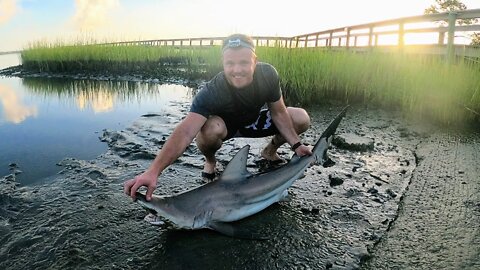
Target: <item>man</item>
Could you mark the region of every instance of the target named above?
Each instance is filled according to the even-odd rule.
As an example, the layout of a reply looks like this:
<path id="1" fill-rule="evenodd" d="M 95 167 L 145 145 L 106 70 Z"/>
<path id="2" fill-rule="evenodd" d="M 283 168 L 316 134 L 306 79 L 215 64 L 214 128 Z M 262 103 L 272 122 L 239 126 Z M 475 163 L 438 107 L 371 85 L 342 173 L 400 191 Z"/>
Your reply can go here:
<path id="1" fill-rule="evenodd" d="M 298 156 L 312 155 L 310 148 L 301 143 L 298 135 L 307 130 L 310 124 L 310 119 L 306 111 L 300 108 L 286 107 L 281 92 L 278 74 L 274 68 L 269 64 L 257 62 L 255 47 L 251 38 L 237 33 L 228 37 L 224 40 L 222 48 L 223 60 L 223 71 L 218 74 L 202 88 L 193 100 L 190 111 L 174 130 L 148 169 L 143 173 L 124 183 L 124 192 L 135 200 L 135 192 L 142 186 L 147 186 L 146 199 L 150 200 L 157 183 L 157 179 L 163 170 L 181 156 L 189 144 L 196 138 L 196 144 L 205 157 L 205 162 L 202 176 L 213 180 L 215 176 L 216 161 L 215 154 L 225 140 L 235 137 L 262 137 L 274 135 L 271 141 L 261 153 L 262 157 L 271 161 L 281 160 L 276 150 L 283 144 L 287 142 Z"/>

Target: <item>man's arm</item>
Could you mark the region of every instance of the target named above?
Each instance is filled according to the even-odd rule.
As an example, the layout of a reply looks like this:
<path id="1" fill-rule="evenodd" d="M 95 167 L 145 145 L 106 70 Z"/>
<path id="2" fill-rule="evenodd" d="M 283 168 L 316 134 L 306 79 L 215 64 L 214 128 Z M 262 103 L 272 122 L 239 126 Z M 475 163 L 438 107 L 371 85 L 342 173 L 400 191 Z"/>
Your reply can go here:
<path id="1" fill-rule="evenodd" d="M 170 136 L 148 169 L 143 173 L 129 180 L 124 183 L 124 192 L 135 200 L 135 192 L 142 186 L 146 186 L 147 190 L 146 199 L 150 200 L 157 183 L 157 180 L 162 171 L 176 160 L 180 156 L 181 156 L 190 143 L 191 143 L 208 118 L 196 113 L 191 112 L 187 114 L 186 118 L 179 123 Z"/>
<path id="2" fill-rule="evenodd" d="M 282 96 L 278 101 L 269 103 L 269 108 L 272 118 L 272 119 L 280 133 L 286 141 L 288 143 L 292 146 L 301 141 L 294 127 L 290 114 L 289 114 Z M 300 156 L 308 155 L 312 155 L 310 148 L 302 144 L 295 149 L 295 153 Z"/>

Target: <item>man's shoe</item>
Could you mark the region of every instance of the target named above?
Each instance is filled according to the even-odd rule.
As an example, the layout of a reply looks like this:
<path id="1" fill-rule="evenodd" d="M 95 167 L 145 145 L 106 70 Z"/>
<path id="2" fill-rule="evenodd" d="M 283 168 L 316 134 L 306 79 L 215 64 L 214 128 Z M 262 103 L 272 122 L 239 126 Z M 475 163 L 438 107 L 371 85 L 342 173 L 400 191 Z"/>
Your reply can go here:
<path id="1" fill-rule="evenodd" d="M 211 173 L 202 172 L 201 174 L 202 178 L 202 182 L 208 183 L 213 181 L 216 177 L 216 173 L 215 172 Z"/>

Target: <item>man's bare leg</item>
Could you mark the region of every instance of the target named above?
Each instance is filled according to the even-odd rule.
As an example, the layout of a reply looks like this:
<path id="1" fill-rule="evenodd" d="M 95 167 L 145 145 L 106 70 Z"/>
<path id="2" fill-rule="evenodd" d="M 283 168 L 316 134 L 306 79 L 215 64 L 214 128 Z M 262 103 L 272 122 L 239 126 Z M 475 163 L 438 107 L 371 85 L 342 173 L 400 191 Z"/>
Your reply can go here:
<path id="1" fill-rule="evenodd" d="M 226 126 L 224 122 L 220 117 L 216 116 L 211 116 L 204 125 L 201 130 L 198 134 L 196 138 L 196 142 L 197 146 L 204 155 L 205 157 L 205 162 L 203 172 L 210 174 L 215 172 L 216 164 L 216 160 L 215 155 L 216 151 L 220 148 L 223 142 L 223 138 L 227 137 L 227 131 Z"/>
<path id="2" fill-rule="evenodd" d="M 286 107 L 290 115 L 295 129 L 298 135 L 304 132 L 309 128 L 310 124 L 310 118 L 308 114 L 305 110 L 301 108 L 291 107 Z M 286 140 L 280 134 L 276 134 L 263 150 L 262 149 L 261 156 L 264 158 L 271 161 L 281 160 L 281 158 L 277 152 L 278 148 L 286 142 Z"/>

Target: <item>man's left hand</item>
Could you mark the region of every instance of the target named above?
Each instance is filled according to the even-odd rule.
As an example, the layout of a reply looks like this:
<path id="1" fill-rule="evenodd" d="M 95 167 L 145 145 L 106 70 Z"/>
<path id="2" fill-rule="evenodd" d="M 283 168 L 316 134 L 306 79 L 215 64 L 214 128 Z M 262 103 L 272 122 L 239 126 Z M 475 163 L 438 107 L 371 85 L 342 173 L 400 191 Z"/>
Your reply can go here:
<path id="1" fill-rule="evenodd" d="M 308 155 L 308 156 L 312 155 L 312 152 L 310 146 L 307 146 L 303 144 L 301 145 L 295 149 L 295 154 L 300 157 Z"/>

